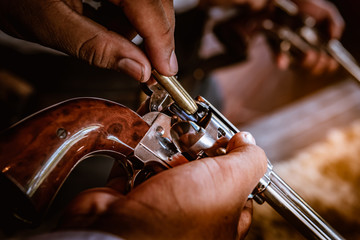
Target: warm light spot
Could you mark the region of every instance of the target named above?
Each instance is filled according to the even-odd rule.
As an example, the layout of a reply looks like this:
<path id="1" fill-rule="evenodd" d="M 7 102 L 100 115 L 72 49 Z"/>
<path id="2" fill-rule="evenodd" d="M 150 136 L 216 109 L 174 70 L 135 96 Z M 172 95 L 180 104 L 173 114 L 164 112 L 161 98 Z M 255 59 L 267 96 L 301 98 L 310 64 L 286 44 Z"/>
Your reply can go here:
<path id="1" fill-rule="evenodd" d="M 8 170 L 12 167 L 8 166 L 6 167 L 1 171 L 4 173 L 8 171 Z"/>

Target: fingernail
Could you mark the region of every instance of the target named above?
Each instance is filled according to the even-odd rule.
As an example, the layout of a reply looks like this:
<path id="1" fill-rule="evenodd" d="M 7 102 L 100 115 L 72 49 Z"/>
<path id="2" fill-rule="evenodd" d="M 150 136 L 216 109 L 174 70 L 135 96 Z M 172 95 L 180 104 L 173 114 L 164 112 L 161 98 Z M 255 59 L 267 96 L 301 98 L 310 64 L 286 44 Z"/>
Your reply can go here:
<path id="1" fill-rule="evenodd" d="M 118 62 L 118 66 L 120 69 L 122 71 L 139 81 L 142 82 L 144 79 L 144 69 L 143 65 L 134 60 L 133 60 L 129 58 L 123 58 Z"/>
<path id="2" fill-rule="evenodd" d="M 253 136 L 248 132 L 242 132 L 242 140 L 246 143 L 256 145 L 256 142 Z"/>
<path id="3" fill-rule="evenodd" d="M 178 64 L 176 55 L 174 51 L 175 50 L 173 50 L 170 57 L 170 63 L 169 61 L 170 70 L 173 74 L 174 76 L 178 71 Z"/>

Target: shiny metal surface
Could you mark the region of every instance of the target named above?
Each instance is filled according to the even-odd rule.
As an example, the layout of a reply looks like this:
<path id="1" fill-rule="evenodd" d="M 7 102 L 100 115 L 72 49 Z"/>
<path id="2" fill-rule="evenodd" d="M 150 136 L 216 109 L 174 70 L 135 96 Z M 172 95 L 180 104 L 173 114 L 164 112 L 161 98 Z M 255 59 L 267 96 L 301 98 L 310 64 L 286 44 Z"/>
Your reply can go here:
<path id="1" fill-rule="evenodd" d="M 281 215 L 295 226 L 305 236 L 310 239 L 325 239 L 329 240 L 336 239 L 345 239 L 338 233 L 322 218 L 293 190 L 274 172 L 272 171 L 270 175 L 270 183 L 263 192 L 259 194 L 261 198 L 265 200 L 270 205 Z"/>
<path id="2" fill-rule="evenodd" d="M 171 96 L 178 106 L 183 109 L 186 113 L 190 114 L 194 114 L 197 110 L 197 106 L 195 102 L 192 98 L 179 83 L 174 76 L 169 77 L 159 74 L 156 70 L 152 70 L 152 74 L 154 77 L 160 84 Z"/>
<path id="3" fill-rule="evenodd" d="M 172 98 L 170 96 L 159 84 L 154 84 L 156 85 L 149 86 L 149 88 L 152 92 L 151 97 L 150 95 L 149 109 L 150 111 L 154 111 L 159 112 L 166 108 L 169 105 L 173 102 Z"/>
<path id="4" fill-rule="evenodd" d="M 170 127 L 171 117 L 161 113 L 157 112 L 158 113 L 151 112 L 151 113 L 146 114 L 150 116 L 144 116 L 147 122 L 152 122 L 149 130 L 144 136 L 139 143 L 135 148 L 134 152 L 134 156 L 138 158 L 145 165 L 149 164 L 149 162 L 156 162 L 162 165 L 166 168 L 170 167 L 167 162 L 171 159 L 172 155 L 176 154 L 177 150 L 173 144 L 170 140 Z"/>
<path id="5" fill-rule="evenodd" d="M 81 141 L 87 138 L 94 132 L 98 131 L 102 126 L 99 124 L 95 124 L 87 127 L 83 129 L 81 129 L 70 137 L 70 138 L 65 140 L 49 158 L 39 168 L 34 174 L 27 182 L 26 186 L 23 188 L 28 196 L 31 197 L 37 192 L 39 188 L 64 158 L 65 155 L 77 144 Z"/>
<path id="6" fill-rule="evenodd" d="M 180 122 L 174 125 L 171 130 L 171 135 L 173 140 L 175 144 L 181 151 L 181 152 L 185 152 L 189 154 L 194 160 L 203 157 L 204 152 L 206 155 L 204 156 L 213 156 L 216 154 L 212 154 L 211 151 L 216 144 L 217 138 L 212 135 L 211 132 L 207 131 L 201 127 L 197 126 L 197 124 L 190 121 Z"/>
<path id="7" fill-rule="evenodd" d="M 360 68 L 353 57 L 343 46 L 338 40 L 334 39 L 333 39 L 328 42 L 327 49 L 330 55 L 343 67 L 360 83 Z"/>
<path id="8" fill-rule="evenodd" d="M 293 2 L 288 0 L 275 0 L 274 3 L 274 5 L 280 8 L 286 12 L 290 15 L 294 15 L 298 14 L 298 9 L 297 5 Z"/>
<path id="9" fill-rule="evenodd" d="M 49 107 L 26 118 L 4 132 L 0 137 L 0 187 L 5 193 L 1 199 L 6 209 L 7 213 L 2 212 L 2 218 L 7 214 L 10 219 L 14 217 L 28 224 L 38 224 L 46 213 L 57 192 L 71 172 L 79 163 L 91 156 L 99 154 L 113 158 L 122 166 L 125 179 L 132 173 L 131 163 L 127 159 L 131 154 L 143 135 L 148 131 L 149 127 L 135 112 L 114 102 L 95 98 L 76 98 Z"/>
<path id="10" fill-rule="evenodd" d="M 270 161 L 268 161 L 268 169 L 264 176 L 260 180 L 258 185 L 254 190 L 253 194 L 249 196 L 252 197 L 260 204 L 266 202 L 272 206 L 275 210 L 292 224 L 305 236 L 309 239 L 322 239 L 326 240 L 335 239 L 345 239 L 323 219 L 288 185 L 274 172 Z M 240 131 L 230 122 L 204 98 L 199 98 L 197 99 L 209 105 L 209 108 L 215 118 L 217 123 L 221 124 L 223 129 L 225 129 L 229 135 L 229 139 L 235 134 Z"/>
<path id="11" fill-rule="evenodd" d="M 266 202 L 276 210 L 281 215 L 293 225 L 301 233 L 309 239 L 322 239 L 326 240 L 335 239 L 345 239 L 335 230 L 310 207 L 300 196 L 277 175 L 273 170 L 272 164 L 268 160 L 268 167 L 267 171 L 259 181 L 257 186 L 249 197 L 254 199 L 259 204 Z M 204 152 L 206 157 L 216 155 L 218 149 L 222 148 L 221 143 L 227 143 L 239 130 L 230 122 L 215 108 L 204 98 L 198 96 L 197 101 L 208 105 L 211 117 L 205 126 L 201 127 L 190 121 L 184 121 L 176 123 L 171 130 L 171 136 L 176 145 L 180 150 L 189 153 L 195 159 L 202 156 Z"/>

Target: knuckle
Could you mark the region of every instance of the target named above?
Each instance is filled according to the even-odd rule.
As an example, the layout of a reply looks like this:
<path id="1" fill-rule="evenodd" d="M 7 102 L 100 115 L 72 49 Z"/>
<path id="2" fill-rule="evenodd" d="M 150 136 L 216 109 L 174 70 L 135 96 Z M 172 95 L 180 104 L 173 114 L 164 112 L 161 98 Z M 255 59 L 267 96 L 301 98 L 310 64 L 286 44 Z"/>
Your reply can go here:
<path id="1" fill-rule="evenodd" d="M 245 157 L 250 159 L 249 160 L 252 162 L 251 167 L 254 170 L 261 172 L 262 174 L 266 172 L 267 166 L 267 157 L 263 149 L 256 145 L 250 144 L 245 144 L 247 145 L 239 146 L 238 151 L 232 152 L 236 155 L 233 155 L 235 159 L 237 155 L 240 159 L 243 158 L 243 154 L 246 153 Z M 242 164 L 241 162 L 238 163 Z"/>
<path id="2" fill-rule="evenodd" d="M 78 49 L 79 49 L 77 53 L 77 57 L 84 60 L 90 64 L 96 66 L 104 68 L 110 68 L 111 66 L 112 60 L 111 53 L 113 48 L 114 50 L 114 42 L 105 35 L 107 34 L 99 33 L 82 43 Z"/>
<path id="3" fill-rule="evenodd" d="M 164 22 L 164 23 L 160 25 L 162 26 L 158 28 L 155 38 L 161 41 L 172 42 L 174 31 L 174 27 L 168 22 Z M 151 35 L 146 36 L 145 34 L 144 38 L 148 39 L 153 37 L 155 36 Z"/>
<path id="4" fill-rule="evenodd" d="M 260 169 L 264 172 L 266 171 L 267 167 L 267 157 L 265 151 L 263 149 L 256 145 L 249 145 L 249 147 L 254 154 L 255 158 L 257 161 L 257 165 L 261 167 Z"/>
<path id="5" fill-rule="evenodd" d="M 329 2 L 327 6 L 328 6 L 328 11 L 330 16 L 333 20 L 339 27 L 343 27 L 345 24 L 345 22 L 340 13 L 337 7 L 334 3 L 330 2 Z"/>
<path id="6" fill-rule="evenodd" d="M 327 2 L 327 6 L 328 10 L 331 14 L 337 14 L 338 11 L 336 5 L 331 2 Z"/>

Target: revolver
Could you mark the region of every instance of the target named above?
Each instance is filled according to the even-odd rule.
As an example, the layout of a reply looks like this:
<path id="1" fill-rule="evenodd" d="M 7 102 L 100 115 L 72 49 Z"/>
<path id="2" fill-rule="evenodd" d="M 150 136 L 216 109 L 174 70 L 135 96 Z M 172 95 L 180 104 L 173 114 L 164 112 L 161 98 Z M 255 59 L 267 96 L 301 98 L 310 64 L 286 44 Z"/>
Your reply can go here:
<path id="1" fill-rule="evenodd" d="M 310 49 L 322 50 L 334 59 L 355 80 L 360 84 L 360 69 L 355 59 L 342 44 L 338 39 L 329 39 L 315 26 L 316 22 L 311 16 L 300 16 L 297 5 L 290 0 L 275 0 L 274 4 L 276 8 L 272 18 L 267 19 L 262 22 L 262 29 L 269 38 L 279 42 L 280 49 L 284 51 L 303 53 Z"/>
<path id="2" fill-rule="evenodd" d="M 90 156 L 103 153 L 116 159 L 117 168 L 121 167 L 125 180 L 124 191 L 129 191 L 158 172 L 204 157 L 225 154 L 226 144 L 239 130 L 202 96 L 193 100 L 174 77 L 166 77 L 153 70 L 153 77 L 159 82 L 145 91 L 150 95 L 148 103 L 149 112 L 141 116 L 124 106 L 107 100 L 94 98 L 80 98 L 68 100 L 38 112 L 21 121 L 4 132 L 0 136 L 0 189 L 4 194 L 0 199 L 1 205 L 12 218 L 34 225 L 40 223 L 54 197 L 69 174 L 78 163 Z M 261 204 L 266 202 L 298 229 L 303 235 L 311 239 L 344 239 L 274 172 L 269 160 L 267 170 L 249 197 Z"/>
<path id="3" fill-rule="evenodd" d="M 269 10 L 264 10 L 258 13 L 253 13 L 249 14 L 250 11 L 246 8 L 232 9 L 225 13 L 225 18 L 214 27 L 214 32 L 217 37 L 228 49 L 229 55 L 240 55 L 246 52 L 248 35 L 256 33 L 262 33 L 265 37 L 273 51 L 286 53 L 294 60 L 304 55 L 308 50 L 313 49 L 324 52 L 335 60 L 345 71 L 350 76 L 358 83 L 360 83 L 360 69 L 357 61 L 338 39 L 329 39 L 329 36 L 322 30 L 322 26 L 317 26 L 315 19 L 307 15 L 301 14 L 296 4 L 291 0 L 273 0 L 273 7 Z M 237 30 L 239 25 L 245 29 L 241 31 Z"/>

